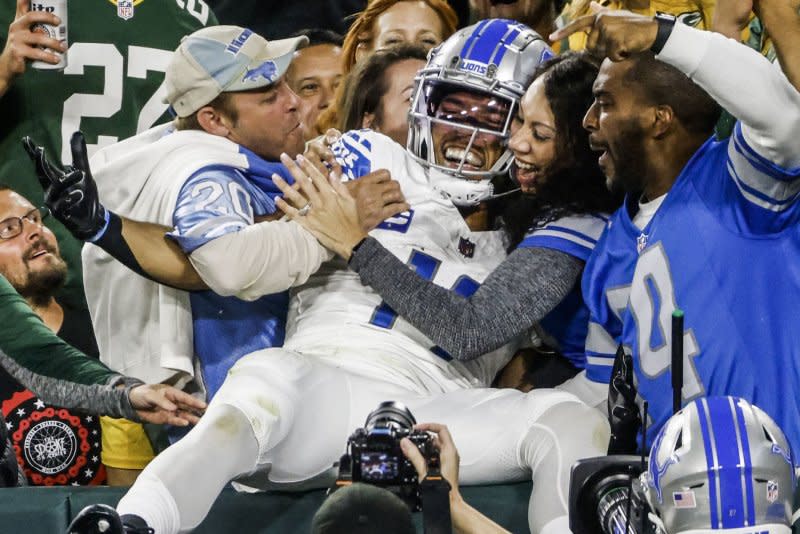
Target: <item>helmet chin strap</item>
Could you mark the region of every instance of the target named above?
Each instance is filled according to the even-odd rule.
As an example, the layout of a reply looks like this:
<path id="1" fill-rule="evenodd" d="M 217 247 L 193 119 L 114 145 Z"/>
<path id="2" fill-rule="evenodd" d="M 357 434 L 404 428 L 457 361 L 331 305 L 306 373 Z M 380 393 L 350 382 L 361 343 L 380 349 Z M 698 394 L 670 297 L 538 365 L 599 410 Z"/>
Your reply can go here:
<path id="1" fill-rule="evenodd" d="M 444 173 L 432 170 L 430 178 L 430 182 L 433 188 L 447 198 L 455 205 L 459 207 L 473 207 L 485 202 L 504 197 L 519 192 L 521 188 L 517 188 L 500 194 L 494 194 L 494 186 L 490 179 L 475 181 L 457 177 Z"/>

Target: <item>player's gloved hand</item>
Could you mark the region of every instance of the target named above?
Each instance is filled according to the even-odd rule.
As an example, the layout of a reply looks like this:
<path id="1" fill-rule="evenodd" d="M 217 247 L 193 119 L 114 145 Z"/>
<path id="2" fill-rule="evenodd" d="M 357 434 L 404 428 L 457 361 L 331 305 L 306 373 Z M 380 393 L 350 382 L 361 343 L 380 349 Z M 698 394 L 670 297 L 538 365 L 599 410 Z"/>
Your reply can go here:
<path id="1" fill-rule="evenodd" d="M 642 423 L 639 408 L 636 402 L 637 391 L 634 382 L 633 363 L 632 356 L 626 353 L 620 344 L 616 355 L 609 386 L 608 403 L 608 414 L 611 432 L 608 449 L 608 454 L 635 454 L 637 449 L 637 436 Z"/>
<path id="2" fill-rule="evenodd" d="M 73 166 L 66 166 L 62 169 L 53 164 L 47 159 L 44 147 L 37 145 L 28 135 L 22 139 L 23 145 L 36 166 L 36 172 L 44 193 L 45 204 L 53 214 L 76 238 L 86 241 L 94 241 L 102 235 L 108 223 L 108 215 L 99 198 L 96 184 L 91 174 L 85 141 L 82 132 L 75 132 L 70 140 L 73 159 Z"/>

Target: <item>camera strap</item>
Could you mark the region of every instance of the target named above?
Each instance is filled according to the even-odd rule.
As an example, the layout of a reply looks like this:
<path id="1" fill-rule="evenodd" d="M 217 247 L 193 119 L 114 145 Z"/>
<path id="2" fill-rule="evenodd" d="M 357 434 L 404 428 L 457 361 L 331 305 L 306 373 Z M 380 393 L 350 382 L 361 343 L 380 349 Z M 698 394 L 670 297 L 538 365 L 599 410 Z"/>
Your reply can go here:
<path id="1" fill-rule="evenodd" d="M 424 480 L 421 481 L 419 490 L 423 513 L 423 526 L 425 534 L 452 534 L 452 524 L 450 510 L 450 502 L 449 495 L 451 487 L 449 483 L 438 473 L 429 473 Z"/>

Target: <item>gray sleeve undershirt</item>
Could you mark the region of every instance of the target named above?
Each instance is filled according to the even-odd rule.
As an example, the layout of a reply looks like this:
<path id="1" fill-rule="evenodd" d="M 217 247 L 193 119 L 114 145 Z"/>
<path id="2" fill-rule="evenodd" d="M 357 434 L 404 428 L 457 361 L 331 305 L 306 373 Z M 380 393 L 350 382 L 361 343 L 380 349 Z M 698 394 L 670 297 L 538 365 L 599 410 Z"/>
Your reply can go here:
<path id="1" fill-rule="evenodd" d="M 48 404 L 95 414 L 106 415 L 116 418 L 124 418 L 135 421 L 141 421 L 129 400 L 130 389 L 143 383 L 136 379 L 119 375 L 112 376 L 106 385 L 98 384 L 88 385 L 54 378 L 36 373 L 20 365 L 17 361 L 0 351 L 0 366 L 9 372 L 14 378 Z M 124 387 L 118 387 L 121 383 Z"/>
<path id="2" fill-rule="evenodd" d="M 392 308 L 457 360 L 471 360 L 498 348 L 536 323 L 560 303 L 579 280 L 584 264 L 580 259 L 563 252 L 545 248 L 524 248 L 513 251 L 487 278 L 475 293 L 468 298 L 423 279 L 373 238 L 367 238 L 351 257 L 350 268 L 357 272 L 364 283 L 373 287 Z"/>

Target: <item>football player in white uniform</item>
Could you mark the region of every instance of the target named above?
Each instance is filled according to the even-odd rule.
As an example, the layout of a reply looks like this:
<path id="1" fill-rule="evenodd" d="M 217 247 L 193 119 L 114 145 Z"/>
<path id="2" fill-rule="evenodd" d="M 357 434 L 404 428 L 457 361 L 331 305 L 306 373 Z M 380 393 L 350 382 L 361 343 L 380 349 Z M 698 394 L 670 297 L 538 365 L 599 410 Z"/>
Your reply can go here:
<path id="1" fill-rule="evenodd" d="M 528 518 L 533 533 L 562 533 L 567 531 L 567 491 L 570 465 L 577 459 L 604 453 L 608 435 L 605 418 L 568 393 L 545 390 L 529 392 L 487 389 L 496 373 L 511 357 L 514 347 L 506 347 L 471 362 L 455 361 L 397 315 L 340 260 L 327 263 L 292 295 L 285 347 L 254 352 L 236 362 L 200 423 L 186 437 L 156 458 L 117 506 L 126 529 L 151 527 L 159 534 L 190 530 L 202 521 L 222 488 L 230 481 L 249 488 L 304 488 L 328 485 L 349 433 L 383 400 L 404 402 L 419 420 L 446 422 L 461 452 L 461 480 L 468 484 L 534 480 Z M 450 198 L 469 198 L 478 202 L 493 197 L 491 178 L 506 171 L 511 157 L 505 146 L 517 105 L 538 64 L 550 54 L 545 42 L 531 30 L 513 21 L 485 21 L 458 32 L 433 53 L 429 64 L 446 59 L 439 84 L 420 84 L 416 91 L 427 91 L 431 118 L 424 138 L 417 139 L 412 153 L 373 131 L 348 132 L 334 149 L 348 178 L 355 179 L 377 168 L 388 168 L 399 182 L 412 209 L 383 223 L 371 234 L 422 274 L 439 284 L 472 292 L 505 255 L 503 234 L 467 223 Z M 296 164 L 284 157 L 283 162 L 299 175 Z M 308 161 L 300 161 L 306 173 L 314 169 Z"/>

